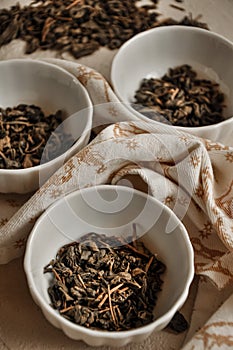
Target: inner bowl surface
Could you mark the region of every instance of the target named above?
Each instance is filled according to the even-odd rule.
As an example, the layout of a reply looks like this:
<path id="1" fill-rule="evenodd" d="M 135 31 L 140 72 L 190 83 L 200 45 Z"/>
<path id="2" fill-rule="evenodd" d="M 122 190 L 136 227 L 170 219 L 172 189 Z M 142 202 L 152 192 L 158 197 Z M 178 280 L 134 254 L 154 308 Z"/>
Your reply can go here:
<path id="1" fill-rule="evenodd" d="M 143 341 L 153 330 L 159 330 L 165 327 L 178 309 L 182 306 L 187 297 L 190 284 L 194 275 L 193 260 L 193 252 L 186 229 L 170 209 L 152 197 L 131 188 L 120 186 L 103 185 L 74 192 L 60 200 L 51 207 L 40 217 L 31 233 L 27 244 L 24 265 L 30 291 L 34 300 L 41 308 L 46 318 L 55 326 L 62 329 L 68 336 L 74 339 L 80 339 L 93 346 L 103 345 L 122 346 L 132 341 Z M 133 222 L 138 226 L 137 234 L 151 251 L 158 254 L 158 258 L 166 264 L 166 270 L 163 280 L 162 290 L 158 295 L 158 301 L 155 308 L 155 321 L 146 326 L 128 331 L 116 332 L 109 332 L 93 330 L 77 325 L 67 320 L 51 307 L 47 290 L 50 282 L 50 276 L 43 273 L 43 269 L 55 255 L 60 247 L 77 239 L 88 232 L 103 233 L 107 235 L 120 235 L 132 233 L 132 226 Z"/>

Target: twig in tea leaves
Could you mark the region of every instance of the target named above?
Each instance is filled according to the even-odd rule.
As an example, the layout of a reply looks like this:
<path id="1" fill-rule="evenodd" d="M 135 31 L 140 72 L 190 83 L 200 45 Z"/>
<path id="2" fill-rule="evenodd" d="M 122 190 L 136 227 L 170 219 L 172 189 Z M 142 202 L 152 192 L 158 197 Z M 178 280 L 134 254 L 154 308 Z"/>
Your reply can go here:
<path id="1" fill-rule="evenodd" d="M 46 41 L 47 34 L 49 33 L 51 25 L 56 21 L 53 18 L 49 17 L 47 18 L 46 18 L 42 31 L 41 39 L 43 43 L 44 42 Z"/>
<path id="2" fill-rule="evenodd" d="M 129 243 L 125 241 L 123 237 L 118 237 L 120 238 L 117 238 L 119 242 L 120 242 L 128 248 L 136 253 L 145 257 L 148 258 L 148 255 L 141 251 L 140 251 L 130 244 Z"/>
<path id="3" fill-rule="evenodd" d="M 72 2 L 67 6 L 66 5 L 66 10 L 72 9 L 70 8 L 77 6 L 75 5 L 79 4 L 83 5 L 84 3 L 84 1 L 82 0 L 76 0 Z"/>
<path id="4" fill-rule="evenodd" d="M 151 257 L 147 264 L 145 268 L 145 270 L 147 273 L 149 269 L 154 258 L 154 256 L 151 256 Z"/>
<path id="5" fill-rule="evenodd" d="M 170 4 L 169 6 L 180 11 L 184 11 L 186 10 L 182 7 L 174 4 Z"/>

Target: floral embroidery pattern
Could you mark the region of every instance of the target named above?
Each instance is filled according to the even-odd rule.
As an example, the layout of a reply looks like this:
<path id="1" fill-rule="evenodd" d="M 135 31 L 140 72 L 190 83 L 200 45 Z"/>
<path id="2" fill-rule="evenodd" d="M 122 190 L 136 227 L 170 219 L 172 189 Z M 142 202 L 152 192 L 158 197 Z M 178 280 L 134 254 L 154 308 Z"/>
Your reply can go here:
<path id="1" fill-rule="evenodd" d="M 233 181 L 232 181 L 228 189 L 222 196 L 215 199 L 216 204 L 231 218 L 233 219 Z"/>
<path id="2" fill-rule="evenodd" d="M 117 109 L 113 106 L 112 106 L 108 108 L 110 115 L 112 115 L 112 117 L 117 117 L 118 113 Z"/>
<path id="3" fill-rule="evenodd" d="M 184 136 L 180 136 L 179 139 L 179 140 L 184 142 L 186 145 L 189 141 L 190 143 L 190 137 L 186 136 L 188 135 L 182 135 Z"/>
<path id="4" fill-rule="evenodd" d="M 87 86 L 88 82 L 92 81 L 93 79 L 95 80 L 99 80 L 104 82 L 105 81 L 101 75 L 97 72 L 88 68 L 89 67 L 79 66 L 77 67 L 78 77 L 78 78 L 83 85 L 86 86 Z"/>
<path id="5" fill-rule="evenodd" d="M 83 66 L 79 66 L 78 69 L 78 78 L 81 83 L 86 87 L 87 87 L 88 83 L 95 80 L 101 82 L 103 85 L 103 90 L 106 102 L 110 102 L 109 92 L 110 88 L 108 83 L 107 82 L 102 76 L 102 75 L 97 72 L 93 70 Z"/>
<path id="6" fill-rule="evenodd" d="M 137 144 L 136 140 L 128 140 L 126 144 L 127 148 L 134 150 L 136 149 L 138 145 Z"/>
<path id="7" fill-rule="evenodd" d="M 198 237 L 194 237 L 196 238 L 191 238 L 191 240 L 195 253 L 195 267 L 197 272 L 200 273 L 203 271 L 203 267 L 205 270 L 205 265 L 217 260 L 219 258 L 224 254 L 224 251 L 222 251 L 218 249 L 214 249 L 210 248 L 204 244 L 202 240 Z"/>
<path id="8" fill-rule="evenodd" d="M 17 201 L 14 199 L 7 199 L 6 202 L 9 203 L 10 206 L 13 207 L 19 207 L 21 204 Z"/>
<path id="9" fill-rule="evenodd" d="M 223 145 L 219 143 L 213 142 L 209 140 L 204 140 L 206 149 L 209 151 L 214 150 L 218 151 L 221 150 L 227 150 L 230 148 L 227 146 Z"/>
<path id="10" fill-rule="evenodd" d="M 123 137 L 128 137 L 134 135 L 140 134 L 149 133 L 149 132 L 143 129 L 136 124 L 132 123 L 127 123 L 129 124 L 125 125 L 121 123 L 115 123 L 117 124 L 113 125 L 113 134 L 114 138 Z"/>
<path id="11" fill-rule="evenodd" d="M 172 204 L 173 202 L 174 204 L 175 198 L 174 196 L 168 196 L 164 199 L 163 203 L 164 201 L 164 204 L 168 206 Z"/>
<path id="12" fill-rule="evenodd" d="M 26 242 L 26 238 L 22 238 L 14 242 L 14 248 L 17 249 L 21 249 L 25 247 Z"/>
<path id="13" fill-rule="evenodd" d="M 209 220 L 208 222 L 204 224 L 204 228 L 201 230 L 198 231 L 200 232 L 199 236 L 204 239 L 207 238 L 214 232 L 212 223 Z"/>
<path id="14" fill-rule="evenodd" d="M 195 168 L 199 166 L 200 162 L 201 161 L 200 156 L 196 155 L 192 155 L 190 158 L 190 162 L 193 167 Z"/>
<path id="15" fill-rule="evenodd" d="M 196 187 L 194 194 L 195 192 L 195 195 L 201 198 L 203 198 L 205 193 L 204 190 L 203 185 L 201 184 L 199 184 L 197 188 Z"/>
<path id="16" fill-rule="evenodd" d="M 182 198 L 178 198 L 178 203 L 183 206 L 187 206 L 189 203 L 188 199 L 185 197 L 180 197 Z"/>
<path id="17" fill-rule="evenodd" d="M 54 199 L 60 198 L 60 197 L 62 194 L 62 190 L 58 188 L 55 188 L 51 190 L 50 193 L 50 197 Z"/>
<path id="18" fill-rule="evenodd" d="M 0 227 L 4 226 L 8 221 L 8 219 L 7 218 L 3 218 L 1 219 L 0 220 Z"/>
<path id="19" fill-rule="evenodd" d="M 233 163 L 233 152 L 227 152 L 225 156 L 226 160 L 231 163 Z"/>
<path id="20" fill-rule="evenodd" d="M 62 183 L 66 183 L 67 182 L 72 178 L 72 174 L 73 164 L 71 161 L 68 161 L 64 166 L 65 173 L 66 174 L 62 175 L 61 180 Z"/>
<path id="21" fill-rule="evenodd" d="M 204 349 L 206 350 L 210 350 L 214 347 L 219 348 L 223 346 L 224 349 L 229 348 L 229 349 L 233 347 L 233 322 L 217 321 L 219 322 L 214 322 L 206 325 L 199 331 L 195 338 L 202 341 Z M 224 335 L 226 333 L 226 329 L 228 330 L 228 334 Z M 222 331 L 224 328 L 224 332 Z"/>
<path id="22" fill-rule="evenodd" d="M 209 166 L 205 166 L 207 167 L 204 167 L 202 171 L 203 177 L 205 180 L 210 179 L 208 180 L 212 180 L 212 176 Z"/>

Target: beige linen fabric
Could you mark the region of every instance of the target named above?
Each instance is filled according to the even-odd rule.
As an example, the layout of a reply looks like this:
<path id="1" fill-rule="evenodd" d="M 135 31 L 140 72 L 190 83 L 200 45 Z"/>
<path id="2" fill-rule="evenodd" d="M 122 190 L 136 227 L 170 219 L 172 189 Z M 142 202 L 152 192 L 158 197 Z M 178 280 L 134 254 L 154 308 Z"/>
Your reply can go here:
<path id="1" fill-rule="evenodd" d="M 141 122 L 128 112 L 127 108 L 120 103 L 108 84 L 99 73 L 87 67 L 71 62 L 51 59 L 47 60 L 62 67 L 75 75 L 87 89 L 94 105 L 94 126 L 99 130 L 103 129 L 90 144 L 69 160 L 32 196 L 1 195 L 0 202 L 2 210 L 0 214 L 0 263 L 6 263 L 23 254 L 28 235 L 35 221 L 46 208 L 64 195 L 77 189 L 106 183 L 111 184 L 121 184 L 124 178 L 131 176 L 138 176 L 147 184 L 149 193 L 173 209 L 186 226 L 195 252 L 195 270 L 197 274 L 209 277 L 218 288 L 222 288 L 233 281 L 233 148 L 195 137 L 191 135 L 179 132 L 175 128 L 151 122 Z M 231 326 L 227 325 L 224 329 L 225 334 L 230 336 Z M 233 308 L 232 297 L 227 303 Z M 225 312 L 226 319 L 231 312 Z M 224 340 L 221 345 L 224 350 Z"/>
<path id="2" fill-rule="evenodd" d="M 211 317 L 213 321 L 217 315 L 218 311 L 222 307 L 221 316 L 226 323 L 232 318 L 233 302 L 231 295 L 233 295 L 233 285 L 232 283 L 226 288 L 220 291 L 216 287 L 208 278 L 202 276 L 198 278 L 198 291 L 195 298 L 195 304 L 192 311 L 192 320 L 184 341 L 183 344 L 187 344 L 188 343 L 194 345 L 192 341 L 195 336 L 207 323 L 209 324 Z M 221 328 L 216 327 L 216 329 L 212 328 L 211 335 L 210 339 L 216 338 L 214 342 L 211 341 L 210 348 L 218 343 L 221 343 L 220 349 L 227 349 L 228 336 L 230 340 L 233 333 L 233 329 L 226 326 L 226 330 L 223 324 Z M 206 344 L 199 342 L 196 345 L 195 350 L 199 350 L 199 345 L 201 350 Z M 227 308 L 223 305 L 227 302 Z M 221 337 L 223 334 L 223 340 Z M 195 282 L 197 278 L 196 276 Z"/>
<path id="3" fill-rule="evenodd" d="M 57 60 L 52 60 L 53 64 L 58 64 L 76 76 L 87 89 L 95 106 L 94 125 L 102 127 L 107 123 L 111 125 L 103 129 L 91 143 L 66 163 L 10 218 L 2 219 L 3 226 L 0 231 L 0 241 L 1 263 L 7 262 L 23 253 L 24 245 L 28 234 L 38 216 L 53 202 L 68 193 L 77 189 L 107 183 L 117 184 L 121 178 L 132 173 L 141 176 L 148 185 L 150 193 L 169 206 L 173 208 L 174 212 L 182 219 L 188 230 L 195 253 L 195 263 L 196 273 L 208 276 L 221 288 L 232 280 L 233 268 L 232 264 L 233 236 L 233 149 L 207 140 L 203 140 L 190 135 L 178 132 L 175 128 L 151 122 L 131 121 L 111 124 L 118 120 L 131 120 L 132 116 L 124 106 L 120 104 L 106 81 L 100 74 L 89 68 L 72 62 Z M 7 203 L 13 204 L 7 198 Z M 98 114 L 98 105 L 101 113 Z"/>
<path id="4" fill-rule="evenodd" d="M 183 350 L 208 350 L 229 349 L 233 349 L 233 315 L 232 311 L 233 305 L 233 295 L 231 295 L 223 304 L 212 316 L 208 321 L 194 336 L 183 348 Z"/>

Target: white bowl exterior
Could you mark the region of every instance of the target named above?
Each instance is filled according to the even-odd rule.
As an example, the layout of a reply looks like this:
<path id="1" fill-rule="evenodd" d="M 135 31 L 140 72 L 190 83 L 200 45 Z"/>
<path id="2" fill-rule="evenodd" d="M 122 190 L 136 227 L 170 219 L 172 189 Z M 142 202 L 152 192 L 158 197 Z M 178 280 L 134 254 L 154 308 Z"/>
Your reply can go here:
<path id="1" fill-rule="evenodd" d="M 136 111 L 131 105 L 134 101 L 134 95 L 139 86 L 142 79 L 153 77 L 158 78 L 167 72 L 168 68 L 186 64 L 191 65 L 202 77 L 216 81 L 220 85 L 220 89 L 225 93 L 227 107 L 225 111 L 228 120 L 218 124 L 209 126 L 189 128 L 187 127 L 175 127 L 182 131 L 188 132 L 197 136 L 211 139 L 212 141 L 221 142 L 231 146 L 233 145 L 233 140 L 231 135 L 233 127 L 233 44 L 229 41 L 221 36 L 203 29 L 181 26 L 170 26 L 166 27 L 156 28 L 148 30 L 135 36 L 123 45 L 114 57 L 111 70 L 111 81 L 114 89 L 120 100 L 124 102 L 131 112 L 141 119 L 149 121 L 149 119 Z"/>
<path id="2" fill-rule="evenodd" d="M 194 274 L 193 251 L 185 228 L 171 210 L 153 198 L 143 193 L 127 187 L 102 185 L 72 193 L 60 200 L 43 214 L 37 222 L 29 237 L 25 255 L 24 266 L 30 290 L 34 300 L 41 308 L 46 318 L 55 326 L 62 329 L 71 339 L 80 339 L 93 346 L 101 345 L 122 346 L 132 341 L 140 341 L 144 339 L 155 330 L 159 330 L 165 327 L 178 309 L 182 306 L 188 295 L 188 291 Z M 167 267 L 164 279 L 164 283 L 155 309 L 156 315 L 156 320 L 147 326 L 124 332 L 107 332 L 91 330 L 74 324 L 61 316 L 51 307 L 47 290 L 51 277 L 43 273 L 43 268 L 55 255 L 58 249 L 65 244 L 75 240 L 87 232 L 105 233 L 109 235 L 132 231 L 132 222 L 137 223 L 146 245 L 164 261 Z M 169 219 L 172 224 L 173 230 L 169 233 L 165 233 Z M 101 206 L 100 202 L 106 202 L 106 206 Z M 118 197 L 114 199 L 116 192 Z"/>
<path id="3" fill-rule="evenodd" d="M 71 122 L 72 126 L 68 128 L 73 131 L 77 139 L 73 147 L 64 154 L 45 164 L 26 169 L 0 169 L 0 192 L 5 193 L 13 192 L 18 193 L 27 193 L 35 190 L 53 174 L 63 163 L 65 158 L 72 155 L 77 152 L 87 144 L 89 139 L 92 125 L 92 116 L 93 110 L 91 101 L 86 90 L 80 82 L 73 76 L 61 68 L 52 64 L 40 61 L 28 59 L 14 59 L 0 62 L 0 107 L 4 108 L 16 106 L 21 103 L 30 104 L 34 104 L 41 107 L 45 114 L 55 113 L 57 110 L 61 109 L 67 117 L 67 124 Z M 76 115 L 69 120 L 69 116 Z"/>

